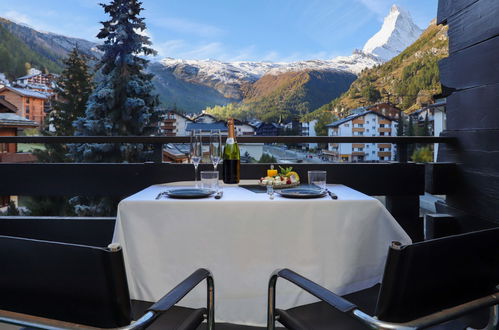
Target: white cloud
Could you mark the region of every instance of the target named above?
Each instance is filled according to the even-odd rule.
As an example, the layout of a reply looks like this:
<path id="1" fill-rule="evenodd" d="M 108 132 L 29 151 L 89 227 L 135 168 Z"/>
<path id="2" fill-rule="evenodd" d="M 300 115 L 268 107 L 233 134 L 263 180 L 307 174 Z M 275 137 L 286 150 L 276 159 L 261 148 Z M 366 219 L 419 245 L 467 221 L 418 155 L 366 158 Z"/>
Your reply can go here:
<path id="1" fill-rule="evenodd" d="M 172 30 L 177 32 L 200 36 L 201 37 L 213 37 L 218 36 L 224 33 L 223 30 L 215 26 L 210 25 L 192 21 L 180 18 L 175 18 L 172 17 L 168 18 L 163 18 L 159 19 L 157 18 L 149 20 L 150 24 L 160 27 Z"/>

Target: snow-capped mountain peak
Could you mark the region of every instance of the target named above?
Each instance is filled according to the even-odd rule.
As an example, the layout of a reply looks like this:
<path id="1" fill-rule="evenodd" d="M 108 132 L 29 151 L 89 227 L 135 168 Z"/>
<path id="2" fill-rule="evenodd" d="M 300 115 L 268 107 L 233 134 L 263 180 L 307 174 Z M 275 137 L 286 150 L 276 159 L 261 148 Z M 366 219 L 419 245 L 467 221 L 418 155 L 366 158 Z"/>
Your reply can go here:
<path id="1" fill-rule="evenodd" d="M 422 30 L 414 23 L 410 14 L 396 5 L 392 5 L 389 15 L 385 17 L 382 27 L 373 37 L 368 40 L 363 49 L 363 52 L 374 55 L 384 61 L 387 61 L 396 56 L 406 48 L 418 39 L 422 32 Z"/>

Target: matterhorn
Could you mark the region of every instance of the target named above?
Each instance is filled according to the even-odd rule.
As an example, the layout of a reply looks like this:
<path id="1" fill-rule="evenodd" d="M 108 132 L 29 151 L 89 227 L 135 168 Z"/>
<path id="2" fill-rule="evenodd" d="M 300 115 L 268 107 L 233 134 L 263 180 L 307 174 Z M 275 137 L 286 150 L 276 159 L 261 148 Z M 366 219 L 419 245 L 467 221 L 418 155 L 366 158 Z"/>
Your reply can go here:
<path id="1" fill-rule="evenodd" d="M 388 16 L 385 17 L 381 30 L 368 40 L 363 49 L 364 53 L 373 55 L 383 61 L 387 61 L 398 55 L 407 47 L 416 41 L 423 31 L 414 23 L 409 13 L 403 10 L 396 5 L 393 5 Z"/>

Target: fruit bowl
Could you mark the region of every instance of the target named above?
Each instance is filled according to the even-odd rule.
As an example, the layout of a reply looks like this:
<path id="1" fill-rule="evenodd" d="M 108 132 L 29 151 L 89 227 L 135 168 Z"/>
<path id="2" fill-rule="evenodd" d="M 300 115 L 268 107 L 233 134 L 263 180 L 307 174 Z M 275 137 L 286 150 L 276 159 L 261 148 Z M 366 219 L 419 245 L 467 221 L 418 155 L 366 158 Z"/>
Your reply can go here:
<path id="1" fill-rule="evenodd" d="M 300 185 L 300 182 L 290 183 L 292 184 L 280 183 L 276 184 L 275 181 L 274 183 L 270 183 L 274 189 L 282 189 L 296 187 Z M 259 182 L 259 185 L 263 187 L 265 187 L 270 184 L 269 183 L 263 184 L 265 183 Z"/>
<path id="2" fill-rule="evenodd" d="M 260 186 L 266 186 L 270 185 L 275 188 L 281 189 L 282 188 L 289 188 L 298 186 L 300 183 L 299 177 L 297 173 L 292 171 L 292 167 L 285 169 L 281 168 L 281 173 L 277 175 L 272 176 L 268 176 L 260 178 L 259 183 Z"/>

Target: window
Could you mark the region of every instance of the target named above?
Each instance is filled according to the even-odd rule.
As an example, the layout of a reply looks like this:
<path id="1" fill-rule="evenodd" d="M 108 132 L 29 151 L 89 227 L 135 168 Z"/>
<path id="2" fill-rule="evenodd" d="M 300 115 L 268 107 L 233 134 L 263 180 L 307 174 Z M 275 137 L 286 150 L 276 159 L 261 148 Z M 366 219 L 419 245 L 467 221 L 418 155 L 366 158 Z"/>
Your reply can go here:
<path id="1" fill-rule="evenodd" d="M 355 132 L 357 136 L 363 136 L 363 132 Z"/>
<path id="2" fill-rule="evenodd" d="M 375 128 L 375 126 L 372 126 L 373 131 Z"/>
<path id="3" fill-rule="evenodd" d="M 366 124 L 369 124 L 369 120 L 368 121 L 367 119 Z"/>
<path id="4" fill-rule="evenodd" d="M 379 124 L 380 128 L 384 128 L 385 126 L 385 124 L 380 124 L 380 126 Z"/>
<path id="5" fill-rule="evenodd" d="M 363 150 L 363 148 L 357 148 L 358 153 L 359 152 L 362 152 Z"/>
<path id="6" fill-rule="evenodd" d="M 349 127 L 349 124 L 344 124 L 344 127 Z"/>
<path id="7" fill-rule="evenodd" d="M 375 151 L 372 151 L 372 154 L 375 155 Z"/>
<path id="8" fill-rule="evenodd" d="M 369 132 L 369 129 L 365 130 L 368 132 Z"/>
<path id="9" fill-rule="evenodd" d="M 30 112 L 30 107 L 28 106 L 26 106 L 25 111 L 26 114 L 29 114 Z"/>
<path id="10" fill-rule="evenodd" d="M 384 136 L 385 135 L 384 132 L 380 132 L 380 136 Z"/>
<path id="11" fill-rule="evenodd" d="M 26 104 L 30 104 L 30 98 L 26 98 Z"/>
<path id="12" fill-rule="evenodd" d="M 25 115 L 25 118 L 28 119 L 29 119 L 29 115 Z"/>
<path id="13" fill-rule="evenodd" d="M 363 128 L 363 124 L 357 124 L 357 127 L 362 128 Z"/>

